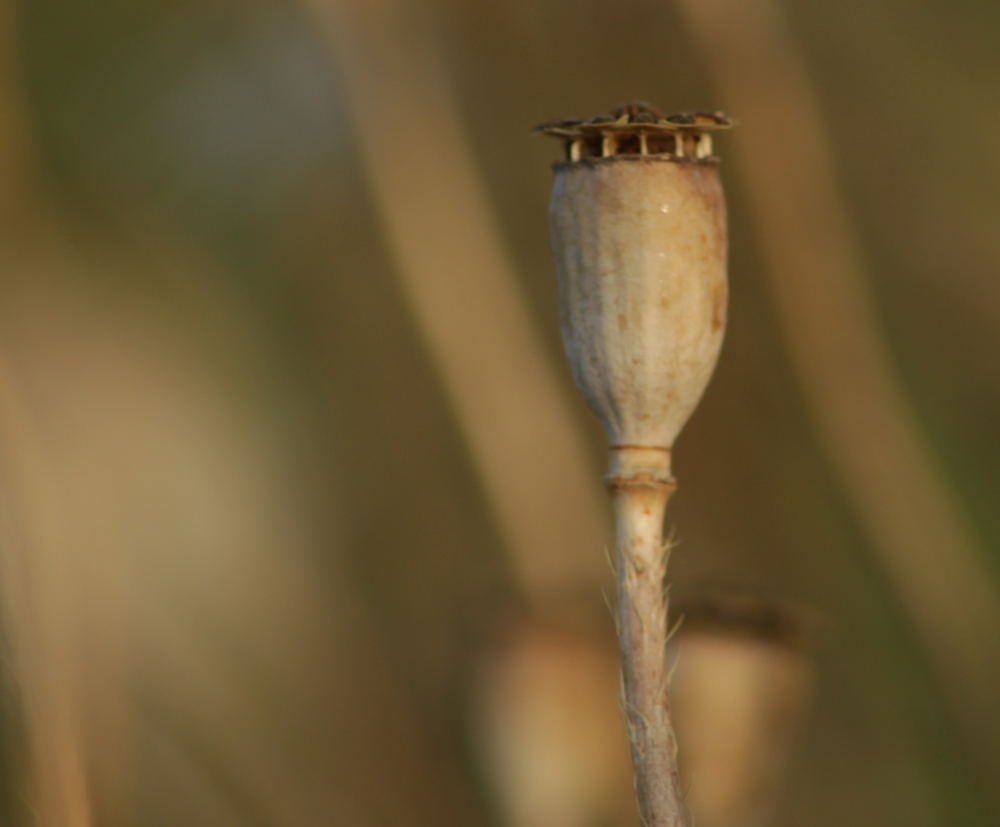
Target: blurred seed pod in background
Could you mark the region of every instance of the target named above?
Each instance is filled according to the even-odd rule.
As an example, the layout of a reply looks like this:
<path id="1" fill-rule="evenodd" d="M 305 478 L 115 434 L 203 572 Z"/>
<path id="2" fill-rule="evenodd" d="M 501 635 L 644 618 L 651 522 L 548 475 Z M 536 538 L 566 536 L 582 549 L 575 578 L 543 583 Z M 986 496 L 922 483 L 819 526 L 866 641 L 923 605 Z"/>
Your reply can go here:
<path id="1" fill-rule="evenodd" d="M 669 645 L 674 667 L 670 690 L 674 722 L 680 749 L 680 762 L 685 799 L 699 827 L 760 827 L 771 822 L 797 739 L 811 705 L 814 673 L 810 650 L 814 617 L 802 608 L 769 603 L 744 593 L 710 592 L 679 610 L 684 619 Z"/>

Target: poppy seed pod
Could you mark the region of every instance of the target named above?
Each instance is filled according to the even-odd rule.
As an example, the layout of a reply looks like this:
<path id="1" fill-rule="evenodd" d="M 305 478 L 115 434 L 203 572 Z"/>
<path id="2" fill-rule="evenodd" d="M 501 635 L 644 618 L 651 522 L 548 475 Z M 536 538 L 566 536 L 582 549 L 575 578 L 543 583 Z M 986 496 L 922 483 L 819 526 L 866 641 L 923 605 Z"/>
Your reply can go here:
<path id="1" fill-rule="evenodd" d="M 610 443 L 608 483 L 613 495 L 617 529 L 618 623 L 622 660 L 623 705 L 633 757 L 636 791 L 642 823 L 648 827 L 682 827 L 685 821 L 667 693 L 665 576 L 668 546 L 663 543 L 663 516 L 673 485 L 669 455 L 675 439 L 703 394 L 717 359 L 725 327 L 727 289 L 725 205 L 709 133 L 733 124 L 721 113 L 664 115 L 645 104 L 632 103 L 588 121 L 561 121 L 543 125 L 538 131 L 564 139 L 566 158 L 556 164 L 550 215 L 551 238 L 558 280 L 562 336 L 575 381 L 605 427 Z"/>
<path id="2" fill-rule="evenodd" d="M 813 649 L 822 618 L 804 606 L 762 599 L 751 594 L 728 590 L 705 593 L 680 608 L 685 622 L 669 644 L 676 667 L 670 691 L 681 754 L 682 785 L 699 827 L 760 827 L 770 823 L 793 752 L 794 745 L 811 703 L 814 675 Z"/>
<path id="3" fill-rule="evenodd" d="M 700 399 L 715 366 L 724 333 L 727 299 L 725 202 L 718 176 L 718 161 L 711 154 L 710 131 L 731 126 L 731 121 L 718 113 L 683 114 L 666 117 L 644 104 L 627 104 L 608 117 L 546 124 L 538 129 L 566 141 L 566 159 L 556 163 L 550 213 L 551 240 L 558 282 L 562 336 L 574 379 L 608 433 L 611 449 L 609 474 L 613 478 L 644 472 L 668 481 L 670 447 Z"/>

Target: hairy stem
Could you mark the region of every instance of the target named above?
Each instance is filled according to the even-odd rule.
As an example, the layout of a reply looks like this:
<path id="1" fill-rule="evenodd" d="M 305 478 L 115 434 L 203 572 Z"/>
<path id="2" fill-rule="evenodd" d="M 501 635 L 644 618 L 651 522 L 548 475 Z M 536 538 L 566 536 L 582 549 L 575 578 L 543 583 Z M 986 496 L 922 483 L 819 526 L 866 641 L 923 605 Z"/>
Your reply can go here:
<path id="1" fill-rule="evenodd" d="M 623 672 L 623 702 L 634 763 L 636 796 L 644 827 L 683 827 L 685 822 L 678 780 L 676 743 L 669 713 L 667 668 L 665 653 L 667 638 L 667 604 L 664 586 L 667 558 L 663 535 L 664 511 L 675 484 L 662 480 L 638 477 L 611 480 L 617 524 L 618 619 Z"/>

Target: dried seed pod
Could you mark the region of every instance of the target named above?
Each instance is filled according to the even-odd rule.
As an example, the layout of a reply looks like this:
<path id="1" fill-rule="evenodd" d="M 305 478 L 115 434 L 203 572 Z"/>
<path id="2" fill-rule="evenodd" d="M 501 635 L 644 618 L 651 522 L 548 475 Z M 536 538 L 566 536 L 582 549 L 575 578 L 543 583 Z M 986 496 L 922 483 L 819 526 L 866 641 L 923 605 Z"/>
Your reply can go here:
<path id="1" fill-rule="evenodd" d="M 814 677 L 812 652 L 820 620 L 816 613 L 803 606 L 761 599 L 751 594 L 729 591 L 708 592 L 681 608 L 685 620 L 679 634 L 671 640 L 672 658 L 676 664 L 670 694 L 681 755 L 682 786 L 699 827 L 758 827 L 770 823 L 793 752 L 793 748 L 811 702 Z"/>
<path id="2" fill-rule="evenodd" d="M 697 157 L 711 131 L 733 123 L 719 112 L 664 116 L 644 104 L 627 104 L 614 113 L 611 123 L 564 121 L 538 128 L 566 140 L 568 160 L 556 163 L 550 214 L 551 237 L 559 288 L 562 337 L 576 383 L 604 425 L 612 448 L 610 476 L 627 476 L 644 467 L 658 478 L 669 479 L 669 449 L 702 395 L 713 370 L 723 338 L 727 302 L 725 204 L 714 156 Z"/>
<path id="3" fill-rule="evenodd" d="M 534 616 L 511 612 L 500 616 L 489 632 L 475 669 L 472 744 L 485 770 L 504 827 L 583 827 L 629 823 L 624 809 L 630 787 L 629 758 L 614 700 L 619 681 L 616 649 L 603 624 L 594 629 L 589 617 L 557 611 L 551 615 Z"/>
<path id="4" fill-rule="evenodd" d="M 538 128 L 565 141 L 566 160 L 557 163 L 549 220 L 559 288 L 562 335 L 575 381 L 604 426 L 611 444 L 608 481 L 613 493 L 617 524 L 618 618 L 623 667 L 623 707 L 631 741 L 639 811 L 645 827 L 682 827 L 686 819 L 678 782 L 675 739 L 670 721 L 665 658 L 666 634 L 664 511 L 674 485 L 670 470 L 670 453 L 674 440 L 702 396 L 715 364 L 724 334 L 727 295 L 725 206 L 709 132 L 733 125 L 722 113 L 664 115 L 646 104 L 633 103 L 588 121 L 559 121 Z"/>

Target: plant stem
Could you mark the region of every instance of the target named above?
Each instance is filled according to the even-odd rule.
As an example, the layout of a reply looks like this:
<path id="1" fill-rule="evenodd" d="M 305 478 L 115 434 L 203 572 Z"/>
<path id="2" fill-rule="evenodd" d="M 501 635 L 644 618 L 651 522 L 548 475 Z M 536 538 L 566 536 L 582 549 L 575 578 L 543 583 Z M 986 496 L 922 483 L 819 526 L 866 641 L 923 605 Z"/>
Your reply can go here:
<path id="1" fill-rule="evenodd" d="M 668 553 L 663 537 L 663 523 L 666 504 L 675 488 L 674 480 L 646 472 L 620 476 L 613 471 L 608 480 L 613 496 L 617 528 L 618 622 L 622 661 L 622 699 L 633 758 L 636 794 L 641 818 L 645 827 L 683 827 L 685 820 L 678 779 L 676 742 L 669 714 L 668 685 L 669 680 L 665 652 L 667 640 L 667 602 L 664 584 Z"/>

